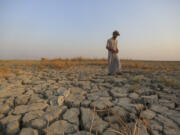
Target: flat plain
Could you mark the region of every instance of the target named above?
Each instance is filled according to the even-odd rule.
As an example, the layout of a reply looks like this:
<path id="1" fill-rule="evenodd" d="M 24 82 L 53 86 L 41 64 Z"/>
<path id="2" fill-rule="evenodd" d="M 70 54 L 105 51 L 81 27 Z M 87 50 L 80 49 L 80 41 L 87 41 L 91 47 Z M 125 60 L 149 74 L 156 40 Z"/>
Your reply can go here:
<path id="1" fill-rule="evenodd" d="M 121 60 L 122 75 L 112 76 L 107 75 L 107 59 L 85 59 L 81 58 L 67 59 L 58 59 L 50 60 L 43 58 L 40 60 L 0 60 L 0 134 L 4 135 L 91 135 L 176 135 L 180 134 L 180 62 L 176 61 L 149 61 L 127 60 Z"/>

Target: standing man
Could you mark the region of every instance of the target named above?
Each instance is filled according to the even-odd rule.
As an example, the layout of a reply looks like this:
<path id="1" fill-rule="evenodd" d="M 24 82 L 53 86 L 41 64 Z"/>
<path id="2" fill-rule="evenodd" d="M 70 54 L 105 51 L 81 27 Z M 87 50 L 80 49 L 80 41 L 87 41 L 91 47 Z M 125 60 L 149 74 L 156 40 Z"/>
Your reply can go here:
<path id="1" fill-rule="evenodd" d="M 113 75 L 117 74 L 119 75 L 121 74 L 120 69 L 121 68 L 120 61 L 117 54 L 118 54 L 119 51 L 117 47 L 118 42 L 117 42 L 116 38 L 121 35 L 119 33 L 116 29 L 113 33 L 112 37 L 109 39 L 108 39 L 107 43 L 106 48 L 108 51 L 108 75 Z"/>

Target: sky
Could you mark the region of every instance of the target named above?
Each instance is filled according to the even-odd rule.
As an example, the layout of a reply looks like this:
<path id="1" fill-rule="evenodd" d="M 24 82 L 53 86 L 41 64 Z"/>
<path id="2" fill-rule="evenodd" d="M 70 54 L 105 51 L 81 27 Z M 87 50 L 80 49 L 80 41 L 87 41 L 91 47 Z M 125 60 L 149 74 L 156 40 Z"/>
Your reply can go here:
<path id="1" fill-rule="evenodd" d="M 120 59 L 132 59 L 155 60 L 180 60 L 180 0 L 0 0 L 0 59 L 39 59 L 43 57 L 52 59 L 53 58 L 69 58 L 81 56 L 87 58 L 107 58 L 107 50 L 105 49 L 107 40 L 111 38 L 113 30 L 118 30 L 121 34 L 118 40 L 119 55 Z"/>

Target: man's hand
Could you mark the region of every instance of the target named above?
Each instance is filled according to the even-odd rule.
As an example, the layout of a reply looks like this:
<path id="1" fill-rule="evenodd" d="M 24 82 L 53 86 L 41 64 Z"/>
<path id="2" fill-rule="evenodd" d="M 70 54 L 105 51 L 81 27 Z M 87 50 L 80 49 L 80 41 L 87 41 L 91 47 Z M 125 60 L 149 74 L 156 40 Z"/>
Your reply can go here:
<path id="1" fill-rule="evenodd" d="M 114 52 L 114 50 L 107 46 L 106 49 L 108 49 L 110 51 Z"/>
<path id="2" fill-rule="evenodd" d="M 118 49 L 114 51 L 114 53 L 118 53 L 120 51 Z"/>
<path id="3" fill-rule="evenodd" d="M 108 49 L 108 50 L 113 52 L 114 53 L 118 53 L 120 51 L 118 49 L 114 50 L 115 49 L 109 48 L 107 45 L 106 49 Z"/>

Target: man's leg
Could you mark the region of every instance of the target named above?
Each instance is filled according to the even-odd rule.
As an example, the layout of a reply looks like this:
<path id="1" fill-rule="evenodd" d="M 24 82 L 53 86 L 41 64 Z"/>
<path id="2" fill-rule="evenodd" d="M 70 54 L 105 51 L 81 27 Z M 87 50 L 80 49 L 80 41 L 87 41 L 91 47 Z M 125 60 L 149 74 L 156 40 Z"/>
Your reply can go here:
<path id="1" fill-rule="evenodd" d="M 122 75 L 121 68 L 120 60 L 119 59 L 117 55 L 116 57 L 116 61 L 115 59 L 116 63 L 116 74 L 118 75 Z"/>
<path id="2" fill-rule="evenodd" d="M 108 75 L 113 75 L 112 70 L 112 54 L 108 54 Z"/>

